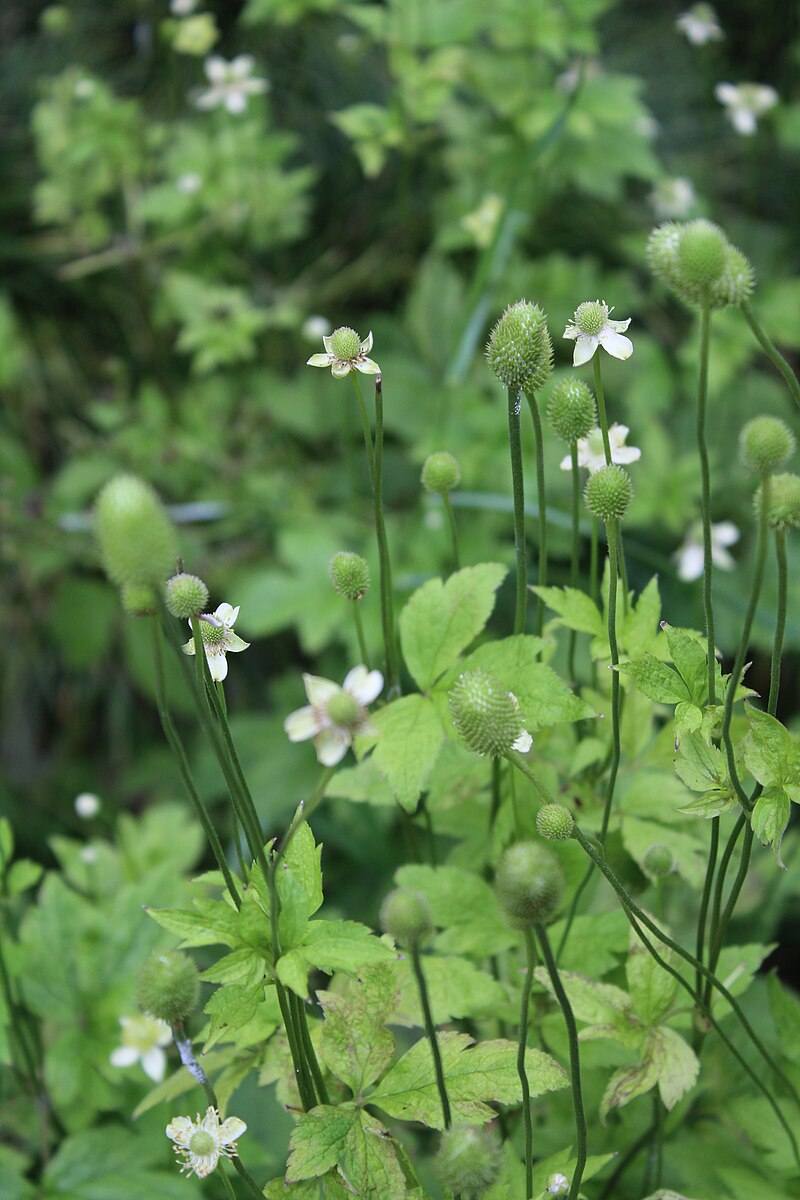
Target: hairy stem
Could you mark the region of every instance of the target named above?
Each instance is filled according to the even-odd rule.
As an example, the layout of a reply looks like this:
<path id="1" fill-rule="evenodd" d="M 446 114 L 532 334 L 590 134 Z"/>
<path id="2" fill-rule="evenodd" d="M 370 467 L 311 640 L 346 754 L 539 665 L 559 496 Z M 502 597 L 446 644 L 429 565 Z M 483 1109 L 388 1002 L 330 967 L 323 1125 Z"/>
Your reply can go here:
<path id="1" fill-rule="evenodd" d="M 530 1090 L 526 1067 L 527 1038 L 530 1000 L 536 962 L 535 953 L 534 937 L 531 929 L 526 929 L 524 933 L 526 952 L 526 970 L 522 988 L 518 1041 L 517 1067 L 522 1093 L 522 1107 L 524 1134 L 526 1183 L 524 1200 L 528 1200 L 533 1194 L 533 1139 Z"/>
<path id="2" fill-rule="evenodd" d="M 539 533 L 539 546 L 538 583 L 540 587 L 546 586 L 548 575 L 548 555 L 546 499 L 542 426 L 539 408 L 534 392 L 525 392 L 533 423 L 535 438 L 537 494 Z M 542 597 L 538 596 L 536 610 L 535 631 L 540 637 L 543 629 L 545 603 Z"/>
<path id="3" fill-rule="evenodd" d="M 351 601 L 361 661 L 367 668 L 367 670 L 371 670 L 371 665 L 369 655 L 367 650 L 360 608 L 360 600 L 356 599 Z"/>
<path id="4" fill-rule="evenodd" d="M 423 1015 L 425 1028 L 431 1049 L 438 1092 L 442 1108 L 444 1127 L 448 1130 L 452 1124 L 451 1109 L 447 1092 L 443 1066 L 435 1025 L 433 1019 L 426 982 L 422 966 L 418 942 L 414 942 L 410 949 L 412 965 L 417 984 Z"/>
<path id="5" fill-rule="evenodd" d="M 702 511 L 704 565 L 703 580 L 703 597 L 705 617 L 707 648 L 708 704 L 716 704 L 716 652 L 713 607 L 712 602 L 712 573 L 713 569 L 710 510 L 710 474 L 706 435 L 706 409 L 707 405 L 710 316 L 710 307 L 706 303 L 701 310 L 700 341 L 700 360 L 698 382 L 697 429 L 697 439 L 701 470 Z"/>
<path id="6" fill-rule="evenodd" d="M 577 441 L 572 441 L 570 445 L 571 475 L 571 546 L 570 569 L 570 583 L 573 588 L 578 588 L 578 583 L 580 540 L 580 484 L 577 447 Z M 574 683 L 576 678 L 575 663 L 575 652 L 577 635 L 575 630 L 570 630 L 568 646 L 568 672 L 570 681 Z"/>
<path id="7" fill-rule="evenodd" d="M 621 754 L 620 723 L 620 681 L 618 668 L 619 660 L 616 627 L 618 558 L 617 555 L 619 526 L 617 521 L 609 521 L 607 525 L 607 536 L 609 559 L 609 586 L 607 619 L 611 664 L 612 744 L 612 756 L 600 833 L 601 845 L 605 842 L 610 819 Z"/>
<path id="8" fill-rule="evenodd" d="M 784 357 L 777 349 L 769 338 L 755 314 L 749 301 L 745 299 L 740 306 L 744 316 L 766 356 L 781 374 L 796 405 L 800 408 L 800 384 L 794 372 Z"/>
<path id="9" fill-rule="evenodd" d="M 460 568 L 460 561 L 459 542 L 457 525 L 453 508 L 449 493 L 444 492 L 442 496 L 442 500 L 445 512 L 449 530 L 451 543 L 451 551 L 453 570 L 457 572 Z"/>
<path id="10" fill-rule="evenodd" d="M 514 635 L 524 632 L 527 600 L 527 574 L 524 505 L 524 483 L 521 441 L 520 418 L 520 393 L 516 389 L 508 388 L 508 420 L 514 512 L 514 530 L 516 565 L 516 595 L 515 616 L 513 629 Z"/>

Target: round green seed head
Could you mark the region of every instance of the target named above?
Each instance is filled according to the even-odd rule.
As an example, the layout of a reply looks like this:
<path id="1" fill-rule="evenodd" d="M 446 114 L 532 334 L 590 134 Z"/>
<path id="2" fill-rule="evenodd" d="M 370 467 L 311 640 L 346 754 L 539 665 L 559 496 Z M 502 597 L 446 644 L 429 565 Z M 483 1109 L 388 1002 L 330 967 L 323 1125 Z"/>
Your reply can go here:
<path id="1" fill-rule="evenodd" d="M 656 879 L 666 877 L 674 871 L 675 867 L 674 855 L 669 847 L 661 843 L 656 843 L 648 849 L 643 861 L 643 866 L 646 873 Z"/>
<path id="2" fill-rule="evenodd" d="M 796 442 L 792 432 L 783 420 L 770 416 L 761 416 L 751 420 L 743 427 L 740 437 L 740 455 L 744 465 L 760 475 L 771 475 L 780 470 L 796 450 Z"/>
<path id="3" fill-rule="evenodd" d="M 329 566 L 329 575 L 335 591 L 341 596 L 349 600 L 359 600 L 363 598 L 369 586 L 369 570 L 366 560 L 358 554 L 347 551 L 339 551 L 331 558 Z"/>
<path id="4" fill-rule="evenodd" d="M 790 528 L 795 529 L 800 527 L 800 476 L 792 473 L 784 473 L 773 476 L 770 481 L 767 519 L 771 528 L 782 531 Z M 763 485 L 757 489 L 754 500 L 757 512 L 760 516 Z"/>
<path id="5" fill-rule="evenodd" d="M 421 893 L 406 889 L 398 888 L 389 893 L 382 904 L 379 918 L 381 927 L 399 944 L 409 946 L 417 945 L 433 928 L 433 920 L 430 906 L 425 896 Z"/>
<path id="6" fill-rule="evenodd" d="M 536 817 L 536 824 L 539 835 L 546 840 L 561 841 L 572 837 L 574 826 L 574 819 L 570 811 L 564 806 L 557 804 L 546 804 L 538 810 Z"/>
<path id="7" fill-rule="evenodd" d="M 591 515 L 606 522 L 623 519 L 627 511 L 633 496 L 633 490 L 630 474 L 615 463 L 604 467 L 588 478 L 584 490 L 584 500 L 587 508 Z"/>
<path id="8" fill-rule="evenodd" d="M 461 473 L 459 463 L 453 455 L 446 451 L 441 451 L 432 454 L 426 459 L 422 469 L 421 480 L 424 488 L 430 493 L 443 495 L 448 493 L 458 486 L 461 478 Z"/>
<path id="9" fill-rule="evenodd" d="M 153 953 L 144 963 L 140 969 L 137 986 L 137 997 L 139 1005 L 146 1013 L 171 1025 L 184 1021 L 195 1009 L 199 993 L 199 982 L 197 970 L 193 961 L 188 955 L 175 950 Z"/>
<path id="10" fill-rule="evenodd" d="M 461 1195 L 464 1200 L 479 1200 L 497 1179 L 502 1165 L 502 1148 L 498 1138 L 490 1129 L 467 1125 L 456 1125 L 442 1133 L 440 1143 L 435 1162 L 436 1175 L 442 1188 L 446 1191 Z"/>
<path id="11" fill-rule="evenodd" d="M 553 919 L 563 898 L 565 883 L 563 872 L 558 861 L 549 849 L 536 842 L 522 841 L 512 845 L 503 854 L 497 866 L 495 885 L 496 894 L 509 924 L 518 929 L 525 929 L 537 924 L 547 924 Z"/>
<path id="12" fill-rule="evenodd" d="M 463 672 L 450 689 L 448 696 L 452 719 L 462 739 L 469 748 L 480 755 L 500 756 L 508 752 L 523 731 L 522 719 L 518 701 L 496 678 L 481 670 Z"/>
<path id="13" fill-rule="evenodd" d="M 665 222 L 652 230 L 647 243 L 646 254 L 648 264 L 652 272 L 670 286 L 674 288 L 678 267 L 678 258 L 681 235 L 681 226 L 674 222 Z"/>
<path id="14" fill-rule="evenodd" d="M 208 589 L 202 579 L 195 575 L 187 573 L 180 573 L 170 578 L 165 587 L 165 603 L 168 610 L 173 616 L 179 619 L 188 619 L 201 613 L 206 607 L 209 597 Z"/>
<path id="15" fill-rule="evenodd" d="M 548 418 L 555 432 L 561 439 L 570 444 L 586 437 L 591 429 L 597 425 L 596 401 L 593 394 L 586 384 L 576 379 L 566 379 L 557 384 L 551 393 L 547 409 Z"/>
<path id="16" fill-rule="evenodd" d="M 355 728 L 359 723 L 362 713 L 362 709 L 355 697 L 343 689 L 341 689 L 329 698 L 325 706 L 326 714 L 334 724 L 347 728 Z"/>
<path id="17" fill-rule="evenodd" d="M 177 546 L 174 528 L 165 510 L 153 489 L 141 480 L 130 475 L 119 475 L 105 485 L 97 499 L 94 512 L 94 526 L 104 568 L 110 579 L 119 585 L 149 583 L 162 584 L 174 568 Z"/>
<path id="18" fill-rule="evenodd" d="M 216 1140 L 210 1133 L 203 1129 L 198 1129 L 192 1135 L 189 1142 L 189 1149 L 194 1155 L 203 1156 L 209 1155 L 219 1148 Z"/>
<path id="19" fill-rule="evenodd" d="M 158 609 L 158 597 L 154 588 L 149 583 L 125 583 L 121 589 L 121 599 L 124 610 L 131 616 L 141 617 L 155 615 Z"/>
<path id="20" fill-rule="evenodd" d="M 486 350 L 487 363 L 500 382 L 510 389 L 518 391 L 535 392 L 548 380 L 552 372 L 553 351 L 544 313 L 538 305 L 520 300 L 507 308 L 491 332 Z"/>
<path id="21" fill-rule="evenodd" d="M 710 221 L 699 219 L 685 225 L 681 232 L 678 254 L 679 269 L 688 286 L 706 289 L 721 277 L 727 262 L 728 242 L 722 230 Z"/>
<path id="22" fill-rule="evenodd" d="M 722 275 L 711 285 L 710 298 L 712 307 L 718 308 L 733 304 L 740 304 L 752 295 L 755 285 L 755 276 L 751 263 L 736 247 L 729 245 L 727 251 L 726 262 Z"/>
<path id="23" fill-rule="evenodd" d="M 361 341 L 359 334 L 350 327 L 339 327 L 330 336 L 330 344 L 335 357 L 343 361 L 347 361 L 357 357 L 360 351 Z"/>

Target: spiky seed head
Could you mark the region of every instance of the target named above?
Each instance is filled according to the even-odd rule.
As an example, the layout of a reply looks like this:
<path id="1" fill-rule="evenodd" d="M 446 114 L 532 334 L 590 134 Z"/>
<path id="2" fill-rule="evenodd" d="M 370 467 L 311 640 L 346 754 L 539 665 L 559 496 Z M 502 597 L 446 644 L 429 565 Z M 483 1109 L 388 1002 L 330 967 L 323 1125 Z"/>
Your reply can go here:
<path id="1" fill-rule="evenodd" d="M 545 314 L 538 305 L 521 300 L 509 305 L 491 332 L 486 350 L 487 362 L 499 381 L 508 388 L 516 391 L 535 392 L 548 380 L 552 372 L 553 354 L 552 342 L 547 327 Z"/>
<path id="2" fill-rule="evenodd" d="M 559 841 L 571 838 L 574 830 L 574 819 L 570 811 L 564 806 L 552 803 L 541 806 L 536 814 L 536 824 L 539 835 L 546 840 Z"/>
<path id="3" fill-rule="evenodd" d="M 767 519 L 771 528 L 781 531 L 800 527 L 800 476 L 793 473 L 783 473 L 772 476 L 769 482 L 769 496 L 767 508 Z M 763 483 L 757 490 L 754 498 L 756 510 L 760 516 L 763 490 Z"/>
<path id="4" fill-rule="evenodd" d="M 467 1125 L 456 1125 L 443 1132 L 435 1162 L 436 1175 L 442 1188 L 446 1191 L 461 1195 L 464 1200 L 479 1200 L 497 1179 L 502 1165 L 502 1148 L 498 1137 L 490 1129 Z"/>
<path id="5" fill-rule="evenodd" d="M 633 496 L 633 487 L 629 473 L 617 464 L 611 464 L 604 467 L 588 478 L 584 490 L 584 498 L 586 506 L 591 515 L 605 522 L 622 520 L 625 516 Z"/>
<path id="6" fill-rule="evenodd" d="M 547 411 L 548 418 L 555 432 L 561 439 L 570 444 L 586 437 L 590 431 L 597 423 L 597 415 L 595 398 L 588 386 L 583 381 L 576 379 L 565 379 L 558 383 L 552 391 L 548 402 Z"/>
<path id="7" fill-rule="evenodd" d="M 796 440 L 788 425 L 780 418 L 769 416 L 761 416 L 752 419 L 742 429 L 739 442 L 741 459 L 745 466 L 762 476 L 774 474 L 782 468 L 796 450 Z"/>
<path id="8" fill-rule="evenodd" d="M 656 843 L 649 848 L 643 860 L 643 868 L 648 875 L 655 879 L 664 878 L 673 872 L 675 868 L 675 860 L 672 850 L 663 843 Z"/>
<path id="9" fill-rule="evenodd" d="M 329 574 L 334 590 L 340 595 L 349 600 L 360 600 L 365 595 L 369 585 L 369 571 L 367 561 L 358 554 L 347 551 L 337 551 L 330 560 L 329 569 Z"/>
<path id="10" fill-rule="evenodd" d="M 187 954 L 173 950 L 153 953 L 144 963 L 140 970 L 137 983 L 137 1000 L 144 1012 L 171 1025 L 184 1021 L 195 1009 L 199 994 L 199 978 L 194 962 Z"/>
<path id="11" fill-rule="evenodd" d="M 417 945 L 433 928 L 433 918 L 429 902 L 422 893 L 410 889 L 398 888 L 386 895 L 380 910 L 380 925 L 399 945 L 412 946 Z"/>
<path id="12" fill-rule="evenodd" d="M 139 617 L 154 616 L 158 609 L 158 596 L 154 587 L 148 583 L 127 583 L 122 585 L 120 595 L 123 608 L 129 615 Z"/>
<path id="13" fill-rule="evenodd" d="M 174 617 L 183 620 L 196 616 L 203 612 L 207 605 L 209 597 L 209 591 L 203 580 L 193 574 L 182 572 L 171 577 L 165 587 L 165 603 L 168 610 Z"/>
<path id="14" fill-rule="evenodd" d="M 502 855 L 497 866 L 495 882 L 496 893 L 507 920 L 514 928 L 525 929 L 537 924 L 547 924 L 553 919 L 563 898 L 565 883 L 563 872 L 558 860 L 549 849 L 537 842 L 522 841 L 513 844 Z"/>
<path id="15" fill-rule="evenodd" d="M 729 245 L 724 269 L 719 278 L 711 285 L 710 293 L 711 307 L 718 308 L 733 304 L 739 305 L 749 298 L 755 288 L 755 275 L 752 265 L 743 253 L 734 246 Z"/>
<path id="16" fill-rule="evenodd" d="M 693 288 L 707 289 L 719 279 L 725 269 L 729 245 L 724 233 L 718 226 L 704 219 L 698 219 L 685 225 L 681 232 L 678 254 L 679 267 L 686 284 Z"/>
<path id="17" fill-rule="evenodd" d="M 450 453 L 446 451 L 440 451 L 429 455 L 422 467 L 421 480 L 423 486 L 429 493 L 442 495 L 447 494 L 458 486 L 461 478 L 460 466 L 456 458 Z"/>
<path id="18" fill-rule="evenodd" d="M 455 726 L 466 745 L 477 754 L 497 757 L 508 752 L 523 731 L 521 711 L 517 700 L 496 678 L 480 669 L 461 673 L 448 694 L 450 710 Z"/>
<path id="19" fill-rule="evenodd" d="M 155 491 L 145 482 L 131 475 L 119 475 L 110 480 L 99 493 L 94 510 L 94 527 L 104 568 L 110 579 L 117 584 L 162 584 L 174 567 L 177 550 L 175 530 Z"/>
<path id="20" fill-rule="evenodd" d="M 361 341 L 359 334 L 353 329 L 349 327 L 339 327 L 330 336 L 330 343 L 333 353 L 339 360 L 348 361 L 357 357 L 360 351 Z"/>

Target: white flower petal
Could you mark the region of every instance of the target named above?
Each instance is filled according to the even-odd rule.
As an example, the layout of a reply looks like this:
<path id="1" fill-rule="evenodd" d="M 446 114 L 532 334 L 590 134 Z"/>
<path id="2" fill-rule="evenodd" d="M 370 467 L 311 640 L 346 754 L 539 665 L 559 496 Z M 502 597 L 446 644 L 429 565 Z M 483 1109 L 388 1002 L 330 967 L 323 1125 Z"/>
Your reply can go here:
<path id="1" fill-rule="evenodd" d="M 694 544 L 689 544 L 680 549 L 676 555 L 678 566 L 678 577 L 685 582 L 691 582 L 698 579 L 703 575 L 704 565 L 704 557 L 702 545 Z"/>
<path id="2" fill-rule="evenodd" d="M 233 625 L 238 615 L 239 608 L 234 609 L 229 603 L 223 602 L 218 606 L 213 615 L 220 622 L 229 627 Z"/>
<path id="3" fill-rule="evenodd" d="M 183 645 L 182 648 L 184 653 L 188 655 L 195 655 L 195 647 L 193 638 Z"/>
<path id="4" fill-rule="evenodd" d="M 739 102 L 739 90 L 737 86 L 726 82 L 720 82 L 714 89 L 716 98 L 722 103 L 726 105 L 733 105 Z"/>
<path id="5" fill-rule="evenodd" d="M 559 465 L 561 470 L 567 471 L 571 470 L 572 464 L 572 460 L 571 455 L 566 455 L 561 461 Z"/>
<path id="6" fill-rule="evenodd" d="M 719 522 L 711 526 L 712 545 L 714 543 L 722 547 L 735 544 L 739 539 L 740 535 L 740 531 L 736 525 L 732 522 Z"/>
<path id="7" fill-rule="evenodd" d="M 736 568 L 736 563 L 728 550 L 721 546 L 712 546 L 712 563 L 721 569 L 726 570 L 732 570 Z"/>
<path id="8" fill-rule="evenodd" d="M 320 732 L 322 727 L 319 722 L 312 706 L 306 706 L 291 713 L 286 717 L 283 728 L 290 741 L 295 742 L 303 741 L 315 736 Z"/>
<path id="9" fill-rule="evenodd" d="M 331 358 L 335 360 L 336 356 L 333 346 L 333 334 L 323 335 L 322 339 L 326 350 Z"/>
<path id="10" fill-rule="evenodd" d="M 234 115 L 238 115 L 245 111 L 247 107 L 247 96 L 242 89 L 228 91 L 225 101 L 225 106 L 228 112 Z"/>
<path id="11" fill-rule="evenodd" d="M 214 1106 L 209 1105 L 199 1124 L 199 1128 L 203 1129 L 216 1137 L 219 1133 L 219 1114 Z"/>
<path id="12" fill-rule="evenodd" d="M 368 671 L 364 665 L 359 665 L 351 670 L 345 678 L 343 685 L 345 691 L 349 692 L 361 705 L 365 707 L 372 703 L 381 692 L 384 682 L 383 676 L 379 670 Z"/>
<path id="13" fill-rule="evenodd" d="M 522 753 L 527 753 L 530 751 L 532 744 L 532 738 L 530 734 L 527 730 L 522 730 L 519 736 L 512 745 L 512 749 Z"/>
<path id="14" fill-rule="evenodd" d="M 228 671 L 228 665 L 226 656 L 224 652 L 207 646 L 205 648 L 207 661 L 212 680 L 216 682 L 222 682 L 227 677 Z"/>
<path id="15" fill-rule="evenodd" d="M 340 690 L 339 685 L 326 678 L 304 673 L 302 679 L 309 703 L 315 707 L 324 707 L 328 700 Z"/>
<path id="16" fill-rule="evenodd" d="M 194 1123 L 190 1118 L 183 1116 L 179 1116 L 172 1119 L 170 1123 L 166 1126 L 166 1136 L 179 1145 L 186 1145 L 196 1128 Z"/>
<path id="17" fill-rule="evenodd" d="M 166 1070 L 167 1059 L 163 1049 L 157 1047 L 153 1047 L 142 1056 L 141 1063 L 143 1069 L 150 1079 L 157 1083 L 163 1080 Z"/>
<path id="18" fill-rule="evenodd" d="M 610 326 L 614 332 L 623 333 L 627 330 L 631 322 L 631 317 L 624 320 L 613 320 L 609 319 L 606 326 Z M 602 343 L 602 333 L 601 336 L 601 345 Z"/>
<path id="19" fill-rule="evenodd" d="M 570 323 L 566 326 L 563 337 L 570 340 L 574 340 L 581 336 L 580 331 L 574 324 Z"/>
<path id="20" fill-rule="evenodd" d="M 373 335 L 371 330 L 365 339 L 360 344 L 360 352 L 368 356 L 373 346 Z"/>
<path id="21" fill-rule="evenodd" d="M 237 653 L 249 648 L 250 644 L 239 637 L 236 633 L 230 632 L 227 636 L 225 648 L 226 652 L 233 652 Z"/>
<path id="22" fill-rule="evenodd" d="M 330 367 L 333 359 L 329 353 L 314 353 L 307 361 L 307 365 L 315 367 Z"/>
<path id="23" fill-rule="evenodd" d="M 612 449 L 612 462 L 618 464 L 626 464 L 638 461 L 641 457 L 641 449 L 634 447 L 621 446 Z"/>
<path id="24" fill-rule="evenodd" d="M 324 766 L 336 766 L 345 755 L 351 743 L 351 737 L 350 732 L 339 728 L 331 728 L 322 731 L 313 739 L 318 760 Z"/>
<path id="25" fill-rule="evenodd" d="M 354 361 L 355 368 L 361 373 L 374 375 L 382 373 L 379 365 L 370 358 L 359 358 Z"/>
<path id="26" fill-rule="evenodd" d="M 110 1061 L 112 1065 L 119 1068 L 123 1068 L 131 1066 L 137 1062 L 139 1058 L 139 1052 L 133 1046 L 122 1046 L 115 1049 L 110 1056 Z"/>
<path id="27" fill-rule="evenodd" d="M 589 336 L 578 332 L 574 349 L 573 362 L 573 366 L 580 366 L 591 360 L 597 349 L 598 343 L 598 338 L 593 335 Z"/>
<path id="28" fill-rule="evenodd" d="M 204 67 L 207 77 L 211 83 L 220 84 L 226 81 L 228 77 L 228 64 L 226 60 L 219 56 L 213 55 L 205 60 Z"/>
<path id="29" fill-rule="evenodd" d="M 220 1136 L 223 1145 L 226 1145 L 240 1137 L 246 1131 L 247 1127 L 246 1123 L 240 1119 L 232 1116 L 227 1118 L 220 1127 Z"/>
<path id="30" fill-rule="evenodd" d="M 599 335 L 599 341 L 607 353 L 621 360 L 626 360 L 632 355 L 634 347 L 632 341 L 628 338 L 606 327 Z"/>
<path id="31" fill-rule="evenodd" d="M 351 370 L 351 366 L 350 362 L 335 360 L 332 365 L 331 368 L 332 375 L 336 378 L 342 378 L 348 375 Z"/>
<path id="32" fill-rule="evenodd" d="M 731 122 L 736 131 L 744 136 L 749 136 L 755 134 L 757 127 L 757 122 L 755 114 L 749 109 L 738 107 L 732 107 L 729 114 Z"/>

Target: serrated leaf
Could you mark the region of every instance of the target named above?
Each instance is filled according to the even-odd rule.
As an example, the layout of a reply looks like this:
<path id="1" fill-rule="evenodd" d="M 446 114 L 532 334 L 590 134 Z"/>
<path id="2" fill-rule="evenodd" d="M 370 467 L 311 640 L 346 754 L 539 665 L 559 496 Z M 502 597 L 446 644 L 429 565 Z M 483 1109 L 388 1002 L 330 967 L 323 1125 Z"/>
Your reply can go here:
<path id="1" fill-rule="evenodd" d="M 372 721 L 378 733 L 372 760 L 374 765 L 389 784 L 398 803 L 408 812 L 414 812 L 435 764 L 445 735 L 441 719 L 434 704 L 425 696 L 414 694 L 392 702 L 374 714 Z"/>
<path id="2" fill-rule="evenodd" d="M 691 700 L 701 708 L 708 698 L 708 667 L 705 647 L 685 630 L 673 627 L 665 623 L 663 627 L 671 656 L 676 668 L 687 688 Z"/>
<path id="3" fill-rule="evenodd" d="M 630 996 L 620 988 L 593 980 L 576 973 L 560 970 L 559 975 L 576 1019 L 587 1024 L 588 1028 L 581 1033 L 582 1040 L 595 1040 L 599 1038 L 609 1038 L 619 1041 L 622 1045 L 636 1046 L 641 1042 L 642 1034 L 632 1017 L 632 1005 Z M 540 967 L 535 970 L 536 980 L 555 998 L 552 981 L 545 968 Z"/>
<path id="4" fill-rule="evenodd" d="M 319 1178 L 289 1183 L 282 1177 L 269 1182 L 264 1189 L 264 1196 L 269 1200 L 352 1200 L 352 1193 L 347 1190 L 334 1173 L 330 1173 Z"/>
<path id="5" fill-rule="evenodd" d="M 245 985 L 257 983 L 262 980 L 265 973 L 266 961 L 264 957 L 252 949 L 244 948 L 223 956 L 199 975 L 202 981 L 223 984 L 235 983 Z"/>
<path id="6" fill-rule="evenodd" d="M 418 864 L 406 864 L 396 872 L 398 886 L 423 893 L 430 904 L 434 925 L 443 931 L 436 936 L 436 947 L 445 953 L 470 954 L 482 959 L 517 943 L 518 935 L 504 925 L 500 908 L 493 888 L 482 878 L 472 872 L 451 866 L 434 867 Z"/>
<path id="7" fill-rule="evenodd" d="M 222 901 L 204 900 L 194 900 L 194 910 L 162 909 L 146 908 L 148 915 L 160 925 L 181 938 L 180 947 L 185 948 L 216 944 L 223 944 L 233 948 L 237 943 L 237 911 Z"/>
<path id="8" fill-rule="evenodd" d="M 587 594 L 571 587 L 560 588 L 532 586 L 530 590 L 543 599 L 548 608 L 556 612 L 562 623 L 571 629 L 601 637 L 606 634 L 605 622 L 600 611 Z"/>
<path id="9" fill-rule="evenodd" d="M 782 723 L 768 714 L 747 706 L 746 711 L 750 727 L 744 746 L 744 758 L 747 768 L 764 788 L 774 787 L 781 788 L 798 782 L 798 768 L 797 755 L 792 737 Z"/>
<path id="10" fill-rule="evenodd" d="M 327 974 L 341 971 L 347 974 L 357 974 L 362 967 L 395 958 L 395 952 L 384 942 L 376 937 L 369 928 L 357 922 L 336 920 L 319 920 L 309 922 L 300 945 L 278 960 L 277 973 L 282 982 L 304 998 L 307 994 L 307 973 L 313 966 Z"/>
<path id="11" fill-rule="evenodd" d="M 321 1105 L 302 1115 L 293 1130 L 290 1141 L 290 1156 L 287 1164 L 286 1179 L 288 1183 L 320 1177 L 336 1167 L 343 1150 L 346 1137 L 358 1120 L 358 1113 L 355 1107 L 346 1104 L 337 1106 Z"/>
<path id="12" fill-rule="evenodd" d="M 654 1087 L 658 1081 L 658 1067 L 649 1055 L 637 1064 L 619 1069 L 612 1077 L 601 1100 L 599 1112 L 601 1121 L 604 1125 L 608 1114 L 612 1108 L 625 1106 L 637 1097 L 644 1094 Z"/>
<path id="13" fill-rule="evenodd" d="M 252 1019 L 263 997 L 264 991 L 262 984 L 248 985 L 228 984 L 218 988 L 207 1001 L 204 1012 L 211 1017 L 210 1031 L 203 1048 L 209 1051 L 223 1036 L 234 1033 Z"/>
<path id="14" fill-rule="evenodd" d="M 728 772 L 726 759 L 722 750 L 710 743 L 700 733 L 689 733 L 682 740 L 674 760 L 676 772 L 682 781 L 693 791 L 706 792 L 713 790 L 725 790 L 728 786 Z"/>
<path id="15" fill-rule="evenodd" d="M 390 1063 L 394 1052 L 394 1037 L 386 1026 L 394 1016 L 399 1003 L 399 994 L 391 964 L 377 964 L 363 971 L 361 978 L 348 980 L 337 992 L 322 992 L 318 998 L 325 1014 L 320 1047 L 321 1058 L 334 1075 L 348 1085 L 356 1098 L 377 1079 Z"/>
<path id="16" fill-rule="evenodd" d="M 657 576 L 653 576 L 638 598 L 635 605 L 630 605 L 627 614 L 624 614 L 619 632 L 619 641 L 624 653 L 632 658 L 638 658 L 647 653 L 655 654 L 660 640 L 659 622 L 661 613 L 661 602 Z"/>
<path id="17" fill-rule="evenodd" d="M 771 847 L 777 862 L 781 869 L 786 869 L 781 857 L 781 844 L 790 819 L 791 805 L 788 797 L 782 792 L 764 793 L 758 798 L 750 815 L 750 819 L 753 832 L 762 844 Z"/>
<path id="18" fill-rule="evenodd" d="M 650 654 L 645 654 L 642 658 L 620 664 L 619 670 L 622 675 L 631 680 L 642 693 L 654 702 L 673 705 L 693 699 L 679 673 Z"/>
<path id="19" fill-rule="evenodd" d="M 278 889 L 280 895 L 282 878 L 288 873 L 296 880 L 307 898 L 309 916 L 313 915 L 323 904 L 323 886 L 321 864 L 322 846 L 317 844 L 310 826 L 305 821 L 297 829 L 281 861 L 283 872 L 278 872 Z"/>
<path id="20" fill-rule="evenodd" d="M 365 1200 L 403 1200 L 406 1196 L 406 1180 L 394 1143 L 387 1130 L 378 1119 L 363 1109 L 359 1111 L 359 1119 L 348 1132 L 340 1159 L 338 1169 L 350 1193 Z"/>
<path id="21" fill-rule="evenodd" d="M 649 1050 L 658 1074 L 658 1084 L 660 1096 L 667 1110 L 671 1111 L 682 1097 L 695 1085 L 699 1071 L 699 1062 L 694 1052 L 682 1037 L 666 1025 L 652 1031 Z"/>
<path id="22" fill-rule="evenodd" d="M 659 1024 L 670 1010 L 679 985 L 675 977 L 658 964 L 637 938 L 631 933 L 626 970 L 628 988 L 636 1014 L 645 1025 L 652 1026 Z M 670 965 L 676 966 L 673 952 L 663 946 L 658 950 Z"/>
<path id="23" fill-rule="evenodd" d="M 783 1052 L 791 1059 L 796 1062 L 800 1061 L 800 1001 L 795 994 L 782 984 L 777 974 L 773 971 L 768 978 L 768 988 L 770 1007 Z"/>

